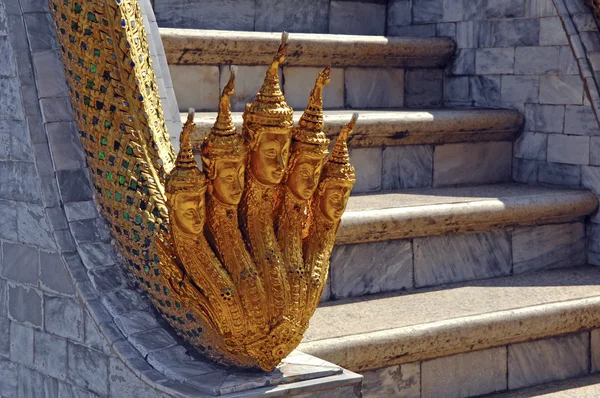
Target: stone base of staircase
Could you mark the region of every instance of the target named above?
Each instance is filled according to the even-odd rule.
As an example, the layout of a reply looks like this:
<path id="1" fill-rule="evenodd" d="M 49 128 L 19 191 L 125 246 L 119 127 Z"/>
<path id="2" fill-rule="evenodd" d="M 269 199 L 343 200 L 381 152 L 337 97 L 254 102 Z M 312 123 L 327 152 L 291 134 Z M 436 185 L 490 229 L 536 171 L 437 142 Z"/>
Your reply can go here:
<path id="1" fill-rule="evenodd" d="M 564 381 L 551 383 L 541 386 L 524 389 L 518 391 L 505 393 L 494 394 L 489 396 L 491 398 L 531 398 L 535 397 L 542 398 L 596 398 L 600 397 L 600 374 L 593 374 L 589 376 L 571 379 Z"/>
<path id="2" fill-rule="evenodd" d="M 596 286 L 600 283 L 600 268 L 584 266 L 570 269 L 560 269 L 446 286 L 416 293 L 373 296 L 322 305 L 317 311 L 300 350 L 360 372 L 364 377 L 364 397 L 472 397 L 491 393 L 518 389 L 581 376 L 600 370 L 600 294 Z"/>

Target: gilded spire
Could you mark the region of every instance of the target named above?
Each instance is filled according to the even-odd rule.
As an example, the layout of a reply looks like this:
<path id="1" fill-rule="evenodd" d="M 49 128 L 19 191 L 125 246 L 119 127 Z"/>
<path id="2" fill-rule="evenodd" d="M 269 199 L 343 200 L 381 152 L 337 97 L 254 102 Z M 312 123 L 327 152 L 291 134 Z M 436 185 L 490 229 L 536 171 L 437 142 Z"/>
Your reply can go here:
<path id="1" fill-rule="evenodd" d="M 332 67 L 328 66 L 320 73 L 316 80 L 313 90 L 311 91 L 308 104 L 298 124 L 298 127 L 293 130 L 293 140 L 296 142 L 315 145 L 324 147 L 325 153 L 329 145 L 329 141 L 324 132 L 323 99 L 323 89 L 331 80 L 330 72 Z"/>
<path id="2" fill-rule="evenodd" d="M 167 193 L 174 193 L 178 191 L 193 190 L 201 190 L 205 188 L 206 180 L 204 173 L 200 170 L 194 157 L 191 141 L 191 134 L 196 128 L 194 121 L 195 110 L 190 108 L 188 112 L 188 117 L 183 127 L 180 137 L 180 150 L 175 163 L 175 167 L 168 176 L 166 182 L 166 189 Z"/>
<path id="3" fill-rule="evenodd" d="M 210 180 L 215 177 L 214 165 L 216 160 L 223 159 L 238 159 L 246 156 L 247 152 L 243 137 L 237 130 L 233 122 L 231 112 L 230 98 L 234 93 L 237 67 L 231 65 L 230 70 L 230 78 L 221 95 L 219 105 L 219 109 L 216 121 L 211 131 L 205 138 L 201 148 L 202 164 Z"/>
<path id="4" fill-rule="evenodd" d="M 246 106 L 244 114 L 244 122 L 250 124 L 254 123 L 264 126 L 289 127 L 293 126 L 293 110 L 286 102 L 280 86 L 278 71 L 280 64 L 285 60 L 285 51 L 287 47 L 288 33 L 283 31 L 280 47 L 266 73 L 264 81 L 254 101 Z"/>
<path id="5" fill-rule="evenodd" d="M 235 134 L 236 129 L 232 119 L 230 98 L 234 93 L 235 83 L 237 72 L 237 66 L 232 65 L 230 68 L 230 78 L 227 84 L 224 88 L 219 103 L 219 108 L 216 122 L 210 132 L 217 135 L 224 136 Z"/>
<path id="6" fill-rule="evenodd" d="M 350 163 L 350 157 L 347 142 L 349 137 L 352 133 L 359 115 L 358 113 L 354 113 L 350 122 L 343 127 L 338 137 L 334 148 L 329 159 L 323 169 L 323 179 L 332 178 L 346 180 L 354 182 L 356 180 L 354 167 Z"/>

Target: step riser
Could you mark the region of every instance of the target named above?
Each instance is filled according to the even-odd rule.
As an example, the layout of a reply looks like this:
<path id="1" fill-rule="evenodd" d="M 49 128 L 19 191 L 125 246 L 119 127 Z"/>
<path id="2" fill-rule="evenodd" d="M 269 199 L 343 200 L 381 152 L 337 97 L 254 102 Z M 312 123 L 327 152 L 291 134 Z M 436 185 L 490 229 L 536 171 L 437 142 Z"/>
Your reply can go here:
<path id="1" fill-rule="evenodd" d="M 516 228 L 500 231 L 462 235 L 448 235 L 371 243 L 336 246 L 332 255 L 328 290 L 324 294 L 322 301 L 404 290 L 411 290 L 431 286 L 504 276 L 561 267 L 583 265 L 586 261 L 586 235 L 583 221 L 568 223 Z"/>
<path id="2" fill-rule="evenodd" d="M 600 351 L 597 347 L 600 342 L 600 328 L 586 332 L 516 344 L 422 361 L 407 363 L 364 372 L 363 393 L 364 398 L 384 397 L 388 398 L 401 397 L 473 397 L 491 393 L 518 389 L 582 376 L 600 371 Z"/>
<path id="3" fill-rule="evenodd" d="M 353 112 L 358 112 L 360 116 L 353 133 L 348 142 L 350 148 L 362 148 L 410 145 L 436 145 L 471 142 L 512 141 L 521 130 L 523 116 L 517 111 L 493 109 L 456 110 L 440 109 L 414 110 L 361 110 L 328 110 L 324 112 L 324 131 L 330 139 L 335 140 L 343 127 L 350 119 Z M 200 148 L 203 139 L 210 132 L 216 118 L 217 112 L 197 113 L 195 119 L 196 129 L 192 134 L 192 143 L 196 149 Z M 234 124 L 238 129 L 242 129 L 242 112 L 234 112 L 232 116 Z M 293 114 L 296 125 L 304 110 L 297 107 Z M 187 113 L 181 113 L 182 123 L 187 117 Z"/>
<path id="4" fill-rule="evenodd" d="M 438 145 L 427 145 L 401 146 L 381 148 L 364 148 L 352 149 L 350 153 L 351 160 L 356 169 L 357 182 L 353 190 L 353 194 L 364 193 L 371 193 L 396 189 L 419 188 L 506 182 L 511 180 L 512 158 L 512 142 L 481 142 Z"/>
<path id="5" fill-rule="evenodd" d="M 353 195 L 401 189 L 453 186 L 507 182 L 511 181 L 512 142 L 482 142 L 476 143 L 437 145 L 416 145 L 391 147 L 359 148 L 350 150 L 351 163 L 356 167 L 356 183 L 352 191 Z M 196 152 L 198 159 L 200 152 Z"/>
<path id="6" fill-rule="evenodd" d="M 331 82 L 324 90 L 324 105 L 326 109 L 357 108 L 398 108 L 441 107 L 443 92 L 443 69 L 416 69 L 412 70 L 381 68 L 352 68 L 332 68 Z M 189 108 L 194 108 L 198 111 L 217 111 L 220 92 L 229 79 L 229 66 L 207 65 L 169 65 L 174 88 L 180 110 L 185 112 Z M 299 67 L 287 66 L 281 69 L 280 75 L 287 103 L 295 109 L 305 109 L 309 95 L 316 78 L 325 65 L 321 67 Z M 256 66 L 239 66 L 236 82 L 236 91 L 232 99 L 232 111 L 243 111 L 246 104 L 253 100 L 264 79 L 267 64 Z"/>
<path id="7" fill-rule="evenodd" d="M 283 29 L 295 32 L 303 32 L 368 35 L 384 35 L 386 24 L 387 0 L 351 1 L 335 1 L 311 0 L 300 3 L 293 1 L 281 1 L 276 2 L 247 0 L 195 0 L 154 0 L 155 13 L 160 26 L 180 28 L 240 30 L 249 31 L 278 31 Z M 302 7 L 302 13 L 297 12 L 298 7 Z"/>

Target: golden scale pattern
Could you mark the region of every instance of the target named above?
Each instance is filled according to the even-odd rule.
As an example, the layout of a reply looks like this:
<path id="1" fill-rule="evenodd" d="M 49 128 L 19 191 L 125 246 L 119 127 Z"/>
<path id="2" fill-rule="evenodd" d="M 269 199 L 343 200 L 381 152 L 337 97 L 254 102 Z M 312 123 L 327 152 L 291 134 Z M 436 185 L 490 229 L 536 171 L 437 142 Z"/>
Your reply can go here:
<path id="1" fill-rule="evenodd" d="M 221 97 L 217 119 L 202 147 L 203 172 L 198 168 L 189 138 L 195 128 L 192 109 L 181 134 L 181 150 L 176 158 L 166 130 L 139 5 L 136 0 L 49 0 L 61 47 L 62 57 L 78 128 L 102 212 L 136 282 L 174 329 L 203 355 L 223 365 L 270 370 L 299 345 L 326 283 L 330 257 L 340 220 L 356 178 L 349 160 L 347 140 L 356 123 L 356 113 L 341 133 L 330 156 L 328 138 L 324 135 L 322 90 L 330 80 L 330 67 L 318 76 L 307 107 L 297 127 L 293 125 L 293 111 L 285 102 L 277 73 L 287 45 L 286 33 L 254 102 L 246 106 L 243 131 L 238 131 L 232 123 L 229 97 L 234 94 L 235 68 Z"/>

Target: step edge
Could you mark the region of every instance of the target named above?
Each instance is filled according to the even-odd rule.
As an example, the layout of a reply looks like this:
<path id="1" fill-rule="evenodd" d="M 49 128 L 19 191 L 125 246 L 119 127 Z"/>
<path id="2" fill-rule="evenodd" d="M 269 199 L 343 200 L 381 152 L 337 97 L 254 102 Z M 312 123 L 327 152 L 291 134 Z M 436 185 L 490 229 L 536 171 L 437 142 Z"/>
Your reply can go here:
<path id="1" fill-rule="evenodd" d="M 355 133 L 349 141 L 350 148 L 410 145 L 441 145 L 449 143 L 507 141 L 513 141 L 521 130 L 523 119 L 522 114 L 516 110 L 500 109 L 496 111 L 480 110 L 438 112 L 432 110 L 434 120 L 424 120 L 417 118 L 406 120 L 392 120 L 388 117 L 377 118 L 373 113 L 369 113 L 368 118 L 359 119 Z M 192 142 L 195 150 L 199 150 L 201 143 L 214 124 L 214 119 L 197 115 L 195 122 L 196 128 L 192 135 Z M 330 139 L 334 139 L 355 110 L 348 110 L 347 118 L 337 115 L 328 119 L 326 110 L 325 121 L 325 131 Z M 241 113 L 237 112 L 233 116 L 234 124 L 240 129 L 242 124 Z M 411 111 L 388 111 L 382 110 L 382 114 L 389 115 L 394 112 L 405 113 Z M 296 111 L 296 119 L 300 118 L 302 112 Z M 181 113 L 182 121 L 188 115 Z M 460 129 L 455 125 L 460 122 Z M 424 111 L 414 111 L 418 113 Z"/>
<path id="2" fill-rule="evenodd" d="M 333 67 L 369 66 L 394 67 L 402 66 L 421 67 L 443 67 L 455 51 L 456 47 L 455 41 L 447 37 L 400 37 L 311 34 L 293 33 L 289 34 L 288 55 L 282 66 L 317 66 L 322 64 L 324 56 Z M 176 65 L 214 65 L 234 63 L 240 65 L 260 65 L 270 62 L 281 38 L 280 33 L 221 31 L 169 28 L 160 28 L 159 33 L 162 39 L 168 63 Z M 243 42 L 243 49 L 237 46 Z M 358 55 L 357 48 L 362 49 Z"/>
<path id="3" fill-rule="evenodd" d="M 337 364 L 352 371 L 358 372 L 474 351 L 568 334 L 600 327 L 600 296 L 593 296 L 514 309 L 456 318 L 423 324 L 301 343 L 298 350 Z"/>
<path id="4" fill-rule="evenodd" d="M 494 198 L 465 202 L 413 206 L 346 212 L 342 218 L 342 222 L 336 240 L 337 245 L 356 244 L 450 234 L 485 232 L 513 227 L 523 227 L 576 221 L 594 212 L 598 206 L 598 198 L 590 191 L 563 192 L 505 198 Z"/>

